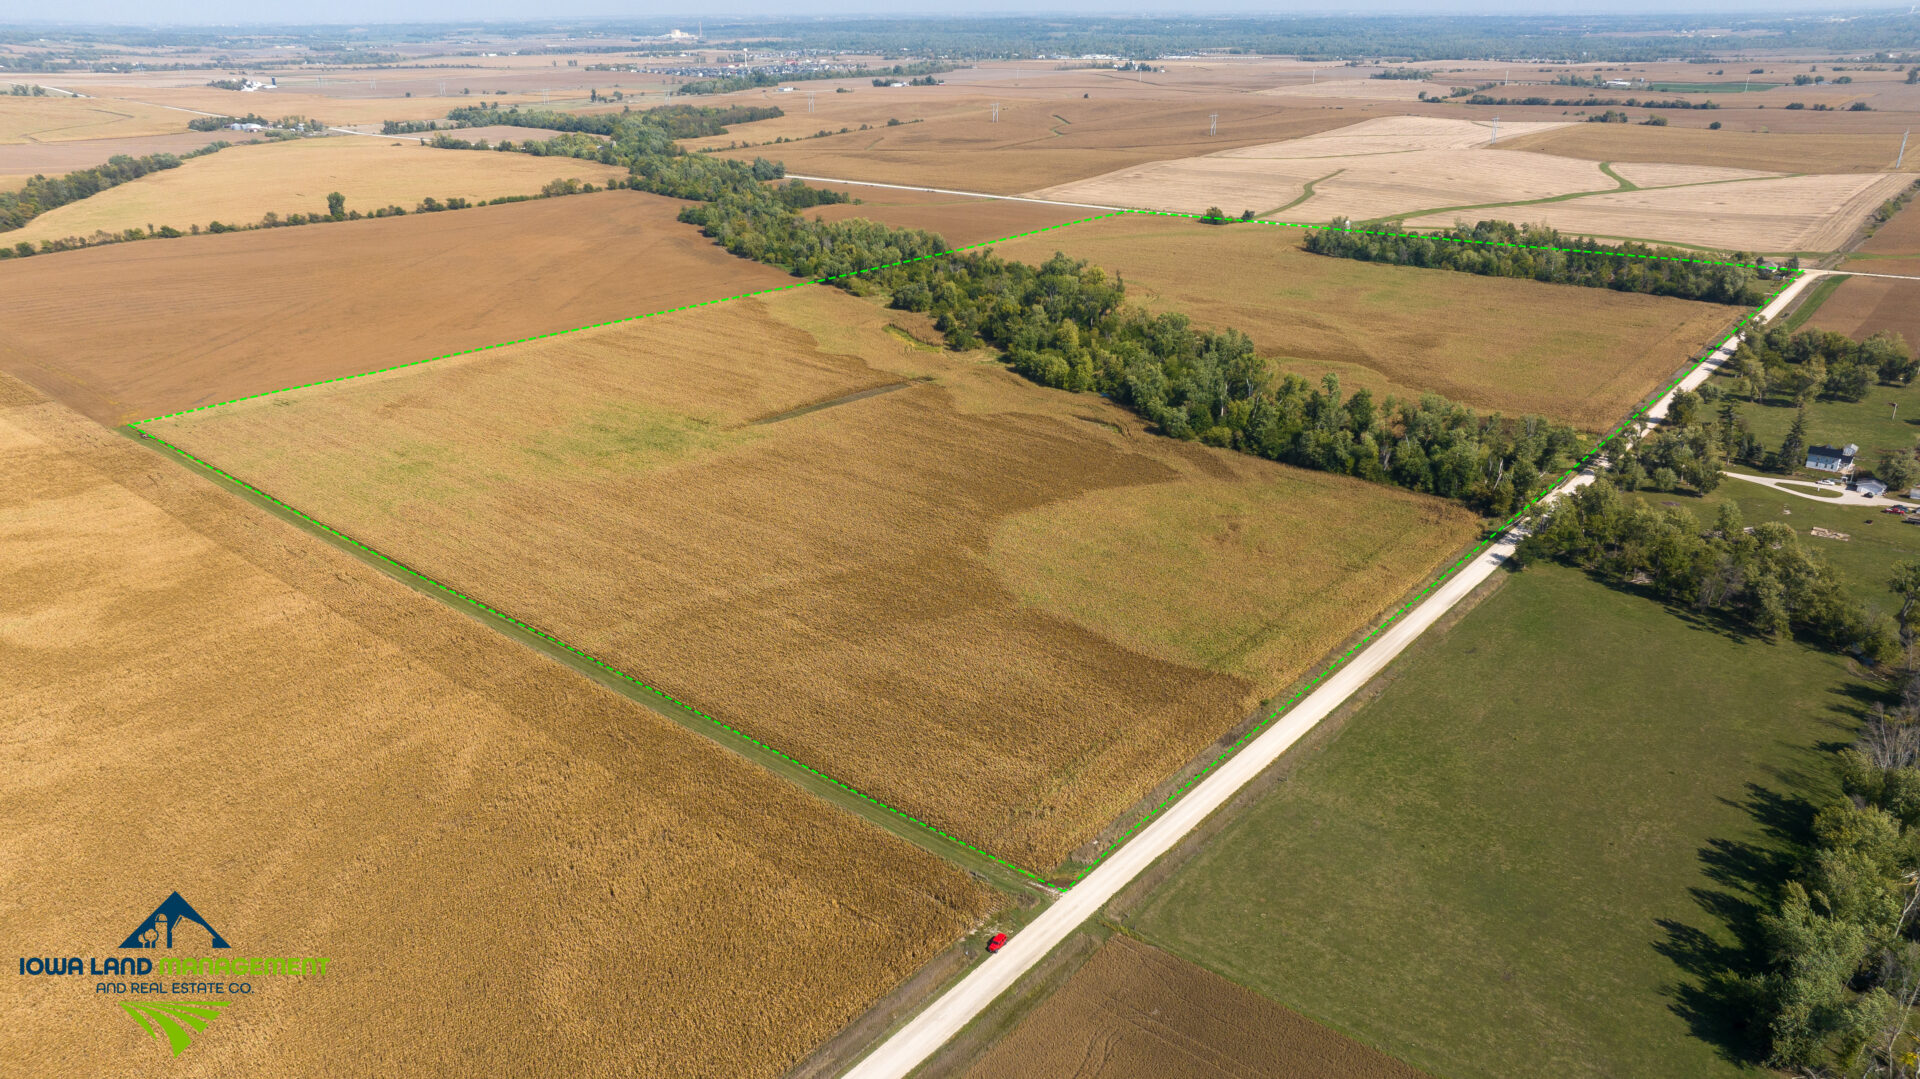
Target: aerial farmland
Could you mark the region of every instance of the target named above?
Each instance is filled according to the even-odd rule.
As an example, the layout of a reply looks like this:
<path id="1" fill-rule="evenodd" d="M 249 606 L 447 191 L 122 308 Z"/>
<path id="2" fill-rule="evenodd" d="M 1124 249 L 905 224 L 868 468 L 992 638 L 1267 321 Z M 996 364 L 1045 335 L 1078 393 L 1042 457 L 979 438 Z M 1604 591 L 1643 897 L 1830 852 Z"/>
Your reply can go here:
<path id="1" fill-rule="evenodd" d="M 5 937 L 19 942 L 0 1057 L 42 1075 L 473 1074 L 792 1077 L 1767 1075 L 1911 1076 L 1918 1050 L 1920 659 L 1920 355 L 1919 191 L 1920 33 L 1907 16 L 1546 19 L 1357 14 L 1302 24 L 1261 18 L 846 18 L 777 16 L 448 24 L 127 29 L 127 12 L 0 37 L 0 724 Z"/>

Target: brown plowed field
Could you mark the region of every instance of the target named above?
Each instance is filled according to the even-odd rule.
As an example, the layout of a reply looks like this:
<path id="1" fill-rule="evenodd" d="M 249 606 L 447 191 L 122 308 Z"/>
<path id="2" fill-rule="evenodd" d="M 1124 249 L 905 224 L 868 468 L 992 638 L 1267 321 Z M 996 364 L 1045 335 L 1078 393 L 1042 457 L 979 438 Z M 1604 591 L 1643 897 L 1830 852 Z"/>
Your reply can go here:
<path id="1" fill-rule="evenodd" d="M 102 422 L 118 422 L 427 357 L 791 282 L 781 271 L 730 256 L 676 218 L 680 202 L 623 190 L 424 215 L 122 244 L 0 263 L 0 367 Z"/>
<path id="2" fill-rule="evenodd" d="M 219 140 L 235 144 L 262 141 L 258 136 L 232 131 L 208 132 L 183 131 L 174 133 L 121 138 L 104 138 L 44 143 L 20 143 L 0 145 L 0 172 L 26 175 L 39 174 L 54 176 L 103 164 L 115 154 L 140 156 L 158 153 L 185 154 Z"/>
<path id="3" fill-rule="evenodd" d="M 768 147 L 743 148 L 722 154 L 746 160 L 762 155 L 784 162 L 790 173 L 1014 194 L 1097 175 L 1149 161 L 1184 157 L 1301 136 L 1353 123 L 1366 117 L 1366 106 L 1343 111 L 1282 107 L 1271 99 L 1208 95 L 1173 101 L 1130 98 L 1103 91 L 1092 99 L 1004 100 L 999 123 L 990 122 L 992 97 L 980 97 L 971 109 L 896 127 L 883 127 Z M 1220 134 L 1208 137 L 1209 115 L 1218 113 Z"/>
<path id="4" fill-rule="evenodd" d="M 1068 981 L 966 1073 L 967 1079 L 1300 1079 L 1422 1079 L 1425 1073 L 1354 1041 L 1227 980 L 1155 948 L 1117 933 Z"/>
<path id="5" fill-rule="evenodd" d="M 1471 515 L 1441 501 L 1147 435 L 1132 416 L 1093 397 L 1039 389 L 980 356 L 931 351 L 887 327 L 932 336 L 911 317 L 821 286 L 188 414 L 148 428 L 373 546 L 647 680 L 850 784 L 1033 869 L 1049 867 L 1425 575 L 1473 532 Z M 1119 575 L 1161 576 L 1180 613 L 1143 615 L 1075 575 L 1101 558 Z M 1044 517 L 1094 496 L 1112 515 L 1049 534 Z M 930 380 L 773 422 L 756 423 L 909 378 Z M 1190 487 L 1210 499 L 1202 530 L 1183 509 Z M 1034 577 L 1001 573 L 1007 551 L 1028 552 Z M 1214 583 L 1258 578 L 1222 604 Z M 1195 628 L 1217 639 L 1203 651 L 1182 648 Z M 1332 616 L 1313 606 L 1326 593 L 1345 599 Z M 1218 605 L 1241 639 L 1207 618 Z"/>
<path id="6" fill-rule="evenodd" d="M 1920 344 L 1920 281 L 1856 276 L 1841 283 L 1808 321 L 1808 326 L 1839 332 L 1858 338 L 1882 331 L 1899 333 L 1910 344 Z"/>
<path id="7" fill-rule="evenodd" d="M 1913 212 L 1915 202 L 1911 201 L 1855 250 L 1844 267 L 1866 273 L 1881 273 L 1920 276 L 1920 212 Z"/>
<path id="8" fill-rule="evenodd" d="M 1339 374 L 1349 390 L 1367 386 L 1377 394 L 1435 392 L 1484 410 L 1545 415 L 1594 430 L 1608 429 L 1663 379 L 1720 338 L 1743 312 L 1736 308 L 1667 298 L 1325 257 L 1302 251 L 1303 230 L 1263 225 L 1212 226 L 1142 215 L 1127 215 L 999 245 L 1000 255 L 1038 263 L 1059 250 L 1123 275 L 1131 297 L 1152 309 L 1185 312 L 1204 324 L 1243 329 L 1281 367 L 1317 381 L 1327 370 Z"/>
<path id="9" fill-rule="evenodd" d="M 1881 172 L 1892 165 L 1899 148 L 1900 134 L 1750 132 L 1679 127 L 1649 127 L 1637 124 L 1574 123 L 1565 127 L 1500 142 L 1500 150 L 1529 151 L 1597 161 L 1658 162 L 1797 173 Z"/>
<path id="10" fill-rule="evenodd" d="M 1038 203 L 975 198 L 854 185 L 816 184 L 845 192 L 862 203 L 824 206 L 807 212 L 820 220 L 871 219 L 894 227 L 924 229 L 942 235 L 950 245 L 963 246 L 1091 217 L 1103 211 Z"/>
<path id="11" fill-rule="evenodd" d="M 244 956 L 330 956 L 325 977 L 259 979 L 177 1059 L 79 978 L 7 977 L 0 996 L 7 1015 L 3 1055 L 33 1075 L 226 1077 L 257 1074 L 262 1059 L 297 1060 L 308 1074 L 777 1075 L 985 916 L 992 894 L 938 859 L 840 811 L 217 488 L 210 482 L 0 375 L 0 550 L 0 799 L 9 820 L 0 848 L 10 893 L 0 931 L 37 955 L 106 955 L 155 905 L 176 889 Z"/>

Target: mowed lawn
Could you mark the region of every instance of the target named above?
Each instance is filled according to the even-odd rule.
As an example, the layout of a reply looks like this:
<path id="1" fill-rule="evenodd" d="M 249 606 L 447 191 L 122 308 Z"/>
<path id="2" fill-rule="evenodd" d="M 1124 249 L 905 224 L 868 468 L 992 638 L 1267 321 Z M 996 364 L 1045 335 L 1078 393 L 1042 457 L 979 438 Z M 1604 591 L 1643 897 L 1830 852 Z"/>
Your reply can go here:
<path id="1" fill-rule="evenodd" d="M 1744 310 L 1725 305 L 1327 257 L 1303 250 L 1303 230 L 1269 225 L 1210 226 L 1184 220 L 1127 214 L 998 245 L 999 255 L 1037 263 L 1060 251 L 1122 276 L 1131 299 L 1154 311 L 1184 312 L 1203 325 L 1242 329 L 1279 369 L 1318 381 L 1327 371 L 1339 374 L 1346 388 L 1409 396 L 1432 391 L 1485 411 L 1538 414 L 1594 431 L 1608 429 L 1684 364 L 1724 338 Z"/>
<path id="2" fill-rule="evenodd" d="M 1131 804 L 1451 558 L 1479 527 L 1471 512 L 1438 499 L 1148 434 L 1141 420 L 1096 396 L 1038 388 L 983 354 L 958 354 L 909 343 L 930 325 L 834 289 L 812 288 L 675 313 L 180 415 L 144 427 L 403 562 L 586 651 L 886 802 L 1036 871 L 1058 864 Z"/>
<path id="3" fill-rule="evenodd" d="M 1842 659 L 1803 647 L 1742 639 L 1565 568 L 1539 564 L 1511 579 L 1451 631 L 1397 663 L 1385 692 L 1354 715 L 1336 740 L 1232 824 L 1144 903 L 1130 924 L 1150 941 L 1441 1076 L 1710 1076 L 1742 1073 L 1714 1042 L 1693 1035 L 1695 957 L 1734 942 L 1717 910 L 1738 910 L 1752 901 L 1743 874 L 1782 843 L 1768 828 L 1799 819 L 1798 801 L 1834 798 L 1821 745 L 1852 737 L 1856 687 Z"/>

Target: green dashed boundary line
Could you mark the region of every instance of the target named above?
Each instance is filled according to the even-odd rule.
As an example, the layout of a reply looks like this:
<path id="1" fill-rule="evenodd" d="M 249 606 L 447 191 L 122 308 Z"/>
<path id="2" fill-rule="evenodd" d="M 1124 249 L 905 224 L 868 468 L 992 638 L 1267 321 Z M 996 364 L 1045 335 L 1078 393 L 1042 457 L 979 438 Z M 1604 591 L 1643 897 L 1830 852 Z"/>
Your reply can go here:
<path id="1" fill-rule="evenodd" d="M 1216 221 L 1203 215 L 1150 210 L 1119 210 L 857 270 L 458 351 L 363 372 L 258 393 L 129 422 L 126 427 L 191 464 L 274 505 L 351 548 L 490 617 L 544 641 L 881 810 L 1037 883 L 1049 878 L 1004 859 L 870 795 L 697 708 L 563 640 L 496 609 L 340 531 L 144 429 L 146 424 L 269 396 L 415 367 L 441 360 L 821 284 L 917 262 L 946 257 L 1031 236 L 1116 217 L 1138 215 Z M 1595 459 L 1609 442 L 1631 428 L 1646 413 L 1643 405 L 1598 441 L 1592 449 L 1507 520 L 1491 528 L 1475 546 L 1400 607 L 1393 610 L 1348 649 L 1302 683 L 1289 698 L 1211 762 L 1200 768 L 1061 887 L 1071 888 L 1211 772 L 1234 755 L 1385 630 L 1513 528 L 1540 500 Z M 1446 242 L 1660 260 L 1745 268 L 1747 264 L 1697 259 L 1431 236 Z M 1721 342 L 1648 400 L 1654 403 L 1736 337 L 1766 304 L 1764 300 Z M 1290 228 L 1344 231 L 1365 235 L 1396 236 L 1403 233 L 1257 219 L 1224 219 L 1221 224 L 1260 224 Z"/>

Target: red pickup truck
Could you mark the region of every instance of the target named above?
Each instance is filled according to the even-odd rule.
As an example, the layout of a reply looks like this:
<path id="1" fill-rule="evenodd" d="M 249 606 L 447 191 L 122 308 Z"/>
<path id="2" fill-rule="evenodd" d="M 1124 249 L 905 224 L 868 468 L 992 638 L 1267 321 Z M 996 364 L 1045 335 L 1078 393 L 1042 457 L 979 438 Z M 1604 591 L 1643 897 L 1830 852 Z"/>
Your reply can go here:
<path id="1" fill-rule="evenodd" d="M 1008 933 L 1002 932 L 992 937 L 986 946 L 986 951 L 991 954 L 1000 950 L 1006 943 L 1008 939 Z"/>

